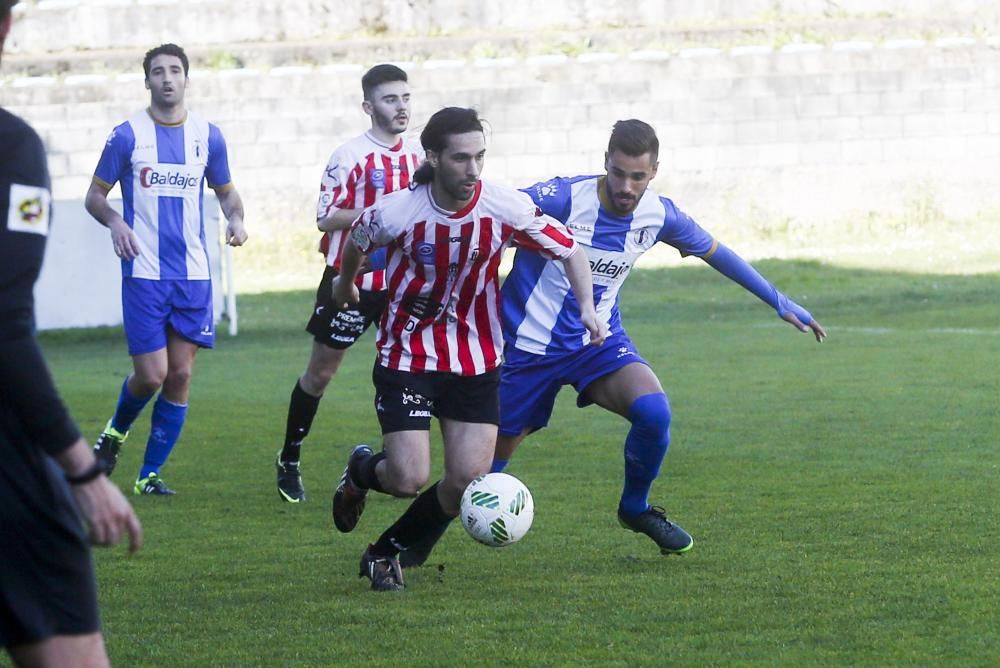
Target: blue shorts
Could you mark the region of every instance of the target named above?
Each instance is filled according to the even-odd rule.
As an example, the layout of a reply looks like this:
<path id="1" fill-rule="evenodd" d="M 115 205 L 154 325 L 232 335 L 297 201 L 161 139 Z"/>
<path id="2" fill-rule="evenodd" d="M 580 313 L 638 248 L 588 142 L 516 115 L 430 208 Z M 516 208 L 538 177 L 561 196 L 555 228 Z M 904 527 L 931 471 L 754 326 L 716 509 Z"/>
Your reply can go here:
<path id="1" fill-rule="evenodd" d="M 210 348 L 214 347 L 214 319 L 211 280 L 155 280 L 132 278 L 123 278 L 122 283 L 123 318 L 129 353 L 133 356 L 152 352 L 166 347 L 168 326 L 185 339 L 201 347 Z"/>
<path id="2" fill-rule="evenodd" d="M 628 365 L 636 362 L 648 365 L 647 361 L 641 357 L 627 334 L 621 333 L 607 337 L 603 345 L 595 347 L 587 346 L 571 353 L 555 355 L 536 355 L 519 350 L 509 345 L 505 346 L 499 391 L 500 401 L 500 419 L 499 434 L 507 436 L 516 436 L 527 430 L 531 432 L 547 426 L 557 394 L 564 385 L 571 384 L 578 392 L 577 405 L 583 407 L 593 403 L 584 392 L 591 383 Z"/>

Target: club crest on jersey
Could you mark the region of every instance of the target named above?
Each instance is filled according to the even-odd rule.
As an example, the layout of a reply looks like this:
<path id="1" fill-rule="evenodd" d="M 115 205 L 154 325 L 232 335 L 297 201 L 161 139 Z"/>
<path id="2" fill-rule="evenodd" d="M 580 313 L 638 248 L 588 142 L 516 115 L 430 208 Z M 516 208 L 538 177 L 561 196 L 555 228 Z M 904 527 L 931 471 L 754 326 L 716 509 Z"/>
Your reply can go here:
<path id="1" fill-rule="evenodd" d="M 376 187 L 384 188 L 385 184 L 385 171 L 381 169 L 374 169 L 370 174 L 370 180 L 373 186 Z"/>
<path id="2" fill-rule="evenodd" d="M 414 252 L 419 261 L 424 264 L 433 264 L 435 259 L 435 248 L 433 244 L 424 242 L 417 244 L 414 248 Z"/>
<path id="3" fill-rule="evenodd" d="M 643 246 L 648 234 L 646 229 L 638 229 L 634 234 L 635 243 L 640 246 Z"/>

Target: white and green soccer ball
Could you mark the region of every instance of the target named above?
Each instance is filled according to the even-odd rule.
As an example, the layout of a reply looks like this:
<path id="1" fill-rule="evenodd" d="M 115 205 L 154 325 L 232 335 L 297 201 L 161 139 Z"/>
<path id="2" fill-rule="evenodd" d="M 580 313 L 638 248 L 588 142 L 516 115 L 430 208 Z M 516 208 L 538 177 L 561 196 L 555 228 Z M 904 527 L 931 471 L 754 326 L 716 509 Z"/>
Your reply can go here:
<path id="1" fill-rule="evenodd" d="M 463 525 L 468 533 L 479 542 L 492 547 L 502 547 L 517 542 L 527 533 L 533 521 L 534 507 L 531 493 L 521 481 L 507 473 L 489 473 L 472 481 L 466 489 L 461 500 L 460 517 Z"/>

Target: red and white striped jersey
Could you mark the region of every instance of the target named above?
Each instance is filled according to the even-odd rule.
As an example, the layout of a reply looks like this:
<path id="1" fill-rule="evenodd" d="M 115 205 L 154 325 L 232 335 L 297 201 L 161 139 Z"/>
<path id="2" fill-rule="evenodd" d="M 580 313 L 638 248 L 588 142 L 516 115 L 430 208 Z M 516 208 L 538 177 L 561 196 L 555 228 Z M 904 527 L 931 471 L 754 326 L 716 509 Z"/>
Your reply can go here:
<path id="1" fill-rule="evenodd" d="M 391 147 L 379 142 L 369 131 L 338 147 L 331 156 L 321 180 L 317 209 L 317 222 L 329 215 L 333 208 L 348 209 L 359 209 L 371 206 L 384 194 L 407 188 L 413 173 L 423 159 L 424 152 L 417 139 L 401 138 Z M 326 257 L 327 263 L 339 270 L 342 249 L 347 230 L 338 230 L 324 234 L 319 249 Z M 357 284 L 360 288 L 375 291 L 384 289 L 383 271 L 367 272 L 358 277 Z"/>
<path id="2" fill-rule="evenodd" d="M 565 259 L 574 253 L 578 246 L 562 223 L 542 213 L 525 193 L 481 180 L 470 203 L 459 212 L 442 211 L 433 201 L 427 183 L 385 197 L 363 213 L 351 228 L 351 241 L 365 254 L 385 245 L 388 306 L 381 319 L 376 342 L 380 364 L 391 369 L 413 372 L 448 372 L 466 376 L 483 374 L 501 365 L 502 342 L 498 269 L 504 249 L 516 240 L 552 258 Z"/>

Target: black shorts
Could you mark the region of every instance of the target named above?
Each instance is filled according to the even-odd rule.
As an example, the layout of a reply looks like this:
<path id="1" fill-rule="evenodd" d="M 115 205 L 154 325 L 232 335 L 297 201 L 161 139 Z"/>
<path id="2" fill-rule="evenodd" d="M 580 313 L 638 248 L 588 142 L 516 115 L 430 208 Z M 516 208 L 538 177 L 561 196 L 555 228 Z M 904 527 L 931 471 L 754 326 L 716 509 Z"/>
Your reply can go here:
<path id="1" fill-rule="evenodd" d="M 373 371 L 373 382 L 375 389 L 375 407 L 383 434 L 412 430 L 429 430 L 431 417 L 446 418 L 462 422 L 499 424 L 499 407 L 498 390 L 500 373 L 498 369 L 476 376 L 465 376 L 444 372 L 432 372 L 414 373 L 387 369 L 376 362 Z"/>
<path id="2" fill-rule="evenodd" d="M 5 504 L 0 514 L 0 646 L 5 647 L 36 643 L 54 636 L 91 634 L 100 630 L 95 578 L 90 549 L 74 510 L 70 505 L 68 488 L 51 473 L 33 490 L 8 488 L 2 496 Z"/>
<path id="3" fill-rule="evenodd" d="M 313 313 L 306 327 L 306 331 L 313 335 L 314 340 L 335 349 L 345 349 L 353 345 L 382 314 L 386 305 L 386 291 L 373 292 L 360 289 L 360 302 L 348 309 L 339 309 L 334 306 L 332 300 L 332 281 L 339 274 L 334 268 L 328 265 L 325 270 L 317 291 Z"/>

